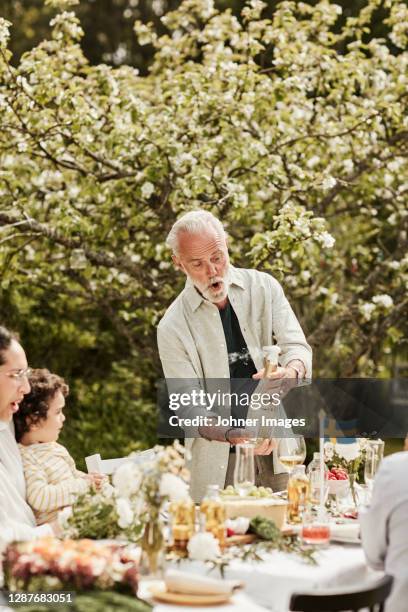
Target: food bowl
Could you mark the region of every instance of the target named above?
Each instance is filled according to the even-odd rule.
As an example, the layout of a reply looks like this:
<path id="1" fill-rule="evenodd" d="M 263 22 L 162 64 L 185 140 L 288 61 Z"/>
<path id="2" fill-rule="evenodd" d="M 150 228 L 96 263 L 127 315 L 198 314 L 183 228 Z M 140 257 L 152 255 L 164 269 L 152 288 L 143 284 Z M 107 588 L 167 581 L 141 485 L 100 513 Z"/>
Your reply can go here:
<path id="1" fill-rule="evenodd" d="M 329 493 L 333 495 L 345 495 L 349 489 L 350 484 L 349 483 L 349 479 L 345 479 L 341 480 L 328 480 L 328 483 Z"/>

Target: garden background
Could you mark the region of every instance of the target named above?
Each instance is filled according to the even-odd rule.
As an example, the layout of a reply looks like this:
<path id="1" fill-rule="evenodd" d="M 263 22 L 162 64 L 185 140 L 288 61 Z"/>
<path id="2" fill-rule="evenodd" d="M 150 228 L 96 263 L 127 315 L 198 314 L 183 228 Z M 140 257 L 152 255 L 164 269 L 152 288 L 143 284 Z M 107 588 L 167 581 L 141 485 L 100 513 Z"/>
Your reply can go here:
<path id="1" fill-rule="evenodd" d="M 83 457 L 97 451 L 108 458 L 153 445 L 156 438 L 156 382 L 162 374 L 155 339 L 157 322 L 185 282 L 174 269 L 163 239 L 180 212 L 202 206 L 225 221 L 233 264 L 269 271 L 280 280 L 314 350 L 314 376 L 392 376 L 404 374 L 407 361 L 408 298 L 407 211 L 408 175 L 408 7 L 398 0 L 282 2 L 187 0 L 96 0 L 2 1 L 0 14 L 0 320 L 20 333 L 32 367 L 47 367 L 65 377 L 72 389 L 62 440 L 82 466 Z"/>

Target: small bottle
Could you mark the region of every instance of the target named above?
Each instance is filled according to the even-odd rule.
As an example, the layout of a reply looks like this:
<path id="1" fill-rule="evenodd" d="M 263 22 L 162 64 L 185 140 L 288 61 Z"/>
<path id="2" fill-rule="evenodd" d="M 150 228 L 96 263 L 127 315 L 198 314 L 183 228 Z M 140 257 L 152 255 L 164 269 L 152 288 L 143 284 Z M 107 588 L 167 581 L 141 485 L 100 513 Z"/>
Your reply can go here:
<path id="1" fill-rule="evenodd" d="M 280 347 L 277 345 L 269 345 L 263 347 L 264 357 L 263 363 L 264 365 L 264 373 L 263 378 L 271 378 L 271 375 L 277 370 L 278 366 L 278 357 L 281 351 Z"/>
<path id="2" fill-rule="evenodd" d="M 195 507 L 194 502 L 190 499 L 170 503 L 169 510 L 172 518 L 171 523 L 172 528 L 173 544 L 175 550 L 185 551 L 189 540 L 195 532 Z"/>
<path id="3" fill-rule="evenodd" d="M 313 459 L 309 464 L 306 469 L 306 475 L 308 476 L 310 483 L 310 502 L 313 504 L 319 504 L 321 496 L 320 495 L 321 482 L 320 459 L 320 452 L 314 452 Z M 328 490 L 328 470 L 325 464 L 324 467 L 324 481 L 323 500 L 325 501 Z"/>
<path id="4" fill-rule="evenodd" d="M 299 466 L 295 467 L 289 478 L 288 485 L 288 504 L 287 519 L 288 523 L 301 523 L 309 499 L 310 491 L 310 486 L 309 479 L 305 472 L 305 468 L 304 464 Z"/>
<path id="5" fill-rule="evenodd" d="M 206 494 L 201 503 L 200 508 L 202 519 L 202 523 L 204 530 L 210 532 L 218 539 L 220 546 L 224 546 L 226 534 L 225 519 L 226 521 L 225 507 L 221 499 L 218 485 L 208 485 Z"/>

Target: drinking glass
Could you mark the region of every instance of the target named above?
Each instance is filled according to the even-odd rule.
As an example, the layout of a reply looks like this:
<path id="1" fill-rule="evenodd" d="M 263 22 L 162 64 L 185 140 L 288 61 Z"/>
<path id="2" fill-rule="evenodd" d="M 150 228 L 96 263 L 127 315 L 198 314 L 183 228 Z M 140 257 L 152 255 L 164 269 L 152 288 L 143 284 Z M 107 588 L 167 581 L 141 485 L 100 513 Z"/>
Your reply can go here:
<path id="1" fill-rule="evenodd" d="M 253 442 L 244 442 L 244 443 L 236 445 L 236 460 L 234 472 L 234 486 L 240 496 L 248 495 L 255 485 L 255 473 L 254 450 L 254 446 Z"/>
<path id="2" fill-rule="evenodd" d="M 323 508 L 316 509 L 309 505 L 303 515 L 303 522 L 301 532 L 301 538 L 304 543 L 325 548 L 328 544 L 330 539 L 330 533 L 329 518 L 327 512 Z"/>
<path id="3" fill-rule="evenodd" d="M 280 463 L 287 468 L 290 475 L 296 466 L 303 464 L 306 457 L 306 447 L 304 439 L 301 435 L 297 437 L 287 438 L 280 438 L 277 450 L 277 456 Z"/>
<path id="4" fill-rule="evenodd" d="M 288 496 L 287 521 L 290 524 L 301 523 L 303 515 L 308 503 L 310 492 L 310 483 L 308 478 L 305 473 L 305 465 L 301 465 L 295 467 L 288 481 Z"/>
<path id="5" fill-rule="evenodd" d="M 383 440 L 369 440 L 367 444 L 366 450 L 366 454 L 364 472 L 364 479 L 368 489 L 368 494 L 371 499 L 372 491 L 375 477 L 382 459 L 383 458 L 384 444 Z"/>

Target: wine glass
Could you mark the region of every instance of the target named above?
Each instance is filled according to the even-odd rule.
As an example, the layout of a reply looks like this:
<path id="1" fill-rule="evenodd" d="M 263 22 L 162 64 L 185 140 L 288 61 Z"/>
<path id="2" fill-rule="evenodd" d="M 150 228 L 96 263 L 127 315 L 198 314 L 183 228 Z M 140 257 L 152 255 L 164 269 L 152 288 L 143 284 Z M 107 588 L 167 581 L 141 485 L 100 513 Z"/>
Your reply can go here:
<path id="1" fill-rule="evenodd" d="M 255 485 L 255 473 L 254 450 L 255 446 L 253 442 L 248 441 L 237 445 L 236 446 L 236 460 L 234 472 L 234 486 L 240 496 L 244 496 L 248 495 Z"/>
<path id="2" fill-rule="evenodd" d="M 298 437 L 286 438 L 280 438 L 277 450 L 277 456 L 279 461 L 288 471 L 290 475 L 294 468 L 299 465 L 303 464 L 306 457 L 306 445 L 303 436 L 296 436 Z"/>
<path id="3" fill-rule="evenodd" d="M 371 498 L 374 482 L 375 477 L 377 472 L 383 456 L 384 442 L 381 440 L 369 440 L 367 444 L 366 450 L 366 454 L 364 470 L 364 479 L 367 486 L 368 492 L 369 497 Z"/>

